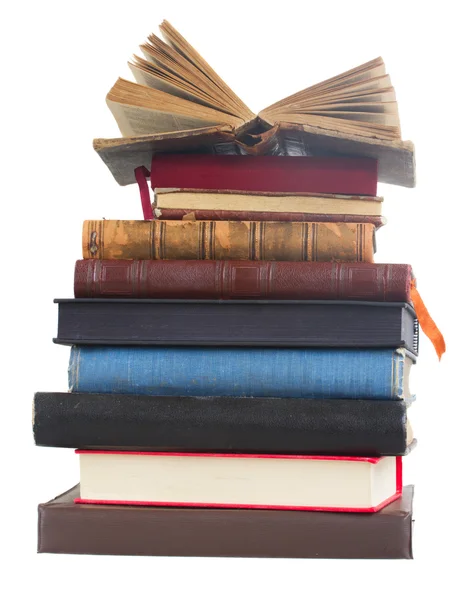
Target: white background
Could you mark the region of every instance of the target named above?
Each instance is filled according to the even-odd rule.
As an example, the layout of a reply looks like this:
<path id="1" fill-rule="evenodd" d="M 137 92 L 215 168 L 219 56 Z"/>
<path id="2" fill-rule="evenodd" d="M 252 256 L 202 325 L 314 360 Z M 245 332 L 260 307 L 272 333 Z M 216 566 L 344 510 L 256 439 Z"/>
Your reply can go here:
<path id="1" fill-rule="evenodd" d="M 2 207 L 2 316 L 3 320 L 1 426 L 2 538 L 4 598 L 22 598 L 28 592 L 37 599 L 82 598 L 276 598 L 388 598 L 436 593 L 457 599 L 466 596 L 469 553 L 469 380 L 469 219 L 469 31 L 464 2 L 314 2 L 180 2 L 55 2 L 44 0 L 1 5 L 2 78 L 1 193 Z M 181 32 L 255 112 L 289 94 L 381 55 L 397 91 L 403 136 L 416 144 L 418 186 L 414 189 L 380 185 L 388 224 L 378 232 L 376 262 L 412 263 L 424 301 L 446 337 L 448 349 L 440 364 L 424 334 L 411 385 L 418 398 L 410 416 L 420 445 L 404 461 L 406 483 L 416 484 L 414 561 L 375 561 L 157 558 L 36 555 L 36 505 L 57 495 L 78 482 L 78 460 L 71 449 L 35 448 L 31 428 L 31 404 L 35 391 L 67 391 L 68 348 L 52 344 L 58 322 L 54 297 L 73 297 L 73 264 L 81 255 L 81 228 L 83 219 L 141 218 L 137 187 L 120 188 L 92 148 L 93 137 L 117 137 L 120 133 L 105 104 L 105 95 L 119 75 L 133 80 L 126 62 L 165 17 Z"/>

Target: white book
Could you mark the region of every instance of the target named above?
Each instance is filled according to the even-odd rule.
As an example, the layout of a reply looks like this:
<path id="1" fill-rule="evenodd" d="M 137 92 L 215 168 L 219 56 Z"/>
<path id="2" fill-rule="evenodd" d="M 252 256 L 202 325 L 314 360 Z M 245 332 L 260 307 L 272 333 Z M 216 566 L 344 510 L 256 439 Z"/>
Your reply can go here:
<path id="1" fill-rule="evenodd" d="M 367 512 L 374 512 L 399 497 L 402 491 L 402 457 L 335 457 L 317 456 L 171 453 L 93 451 L 77 451 L 80 457 L 80 497 L 75 501 L 84 503 L 134 504 L 286 509 Z"/>

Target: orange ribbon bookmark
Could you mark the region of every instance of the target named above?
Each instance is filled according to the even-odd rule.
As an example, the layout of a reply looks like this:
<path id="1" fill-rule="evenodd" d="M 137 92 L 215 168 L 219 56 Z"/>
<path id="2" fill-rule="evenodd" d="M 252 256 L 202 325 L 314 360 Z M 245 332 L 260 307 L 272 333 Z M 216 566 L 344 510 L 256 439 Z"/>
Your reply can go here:
<path id="1" fill-rule="evenodd" d="M 416 287 L 415 280 L 412 280 L 410 289 L 411 297 L 418 321 L 424 333 L 431 341 L 440 360 L 442 355 L 446 350 L 446 346 L 444 338 L 428 311 Z"/>

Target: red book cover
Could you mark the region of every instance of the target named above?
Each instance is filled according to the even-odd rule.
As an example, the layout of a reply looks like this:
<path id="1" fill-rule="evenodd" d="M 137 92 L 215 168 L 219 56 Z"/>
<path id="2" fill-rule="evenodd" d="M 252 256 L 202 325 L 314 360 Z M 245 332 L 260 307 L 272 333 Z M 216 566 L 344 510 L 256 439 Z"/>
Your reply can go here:
<path id="1" fill-rule="evenodd" d="M 151 175 L 151 189 L 163 188 L 222 190 L 220 189 L 253 192 L 316 193 L 377 196 L 378 167 L 377 160 L 369 158 L 269 156 L 256 156 L 187 154 L 168 154 L 162 155 L 156 154 L 152 160 Z"/>
<path id="2" fill-rule="evenodd" d="M 410 302 L 411 281 L 413 277 L 411 265 L 401 264 L 316 262 L 209 260 L 118 260 L 85 259 L 77 261 L 75 266 L 74 289 L 76 298 L 97 297 L 175 299 L 208 299 L 229 300 L 258 299 L 277 300 L 358 300 L 400 302 Z"/>
<path id="3" fill-rule="evenodd" d="M 74 501 L 83 504 L 119 504 L 161 506 L 183 506 L 225 508 L 293 510 L 344 512 L 376 512 L 402 495 L 402 457 L 358 457 L 291 455 L 161 452 L 139 452 L 84 450 L 75 450 L 81 457 L 81 496 Z M 342 480 L 342 486 L 334 491 L 332 498 L 339 498 L 339 493 L 355 499 L 351 505 L 332 502 L 311 504 L 307 501 L 288 503 L 275 499 L 275 494 L 281 493 L 282 498 L 302 496 L 311 482 L 311 493 L 325 498 L 331 488 L 332 476 Z M 139 487 L 142 480 L 147 481 L 158 480 L 157 488 L 151 490 L 152 498 L 140 499 L 139 494 L 146 495 Z M 355 476 L 338 469 L 350 464 L 371 465 L 372 469 L 367 471 L 355 469 Z M 300 470 L 303 462 L 308 462 L 318 469 L 311 472 Z M 131 483 L 129 496 L 123 497 L 123 484 L 128 478 Z M 182 497 L 187 493 L 191 500 L 172 499 L 173 494 Z M 363 498 L 365 489 L 369 498 L 375 498 L 377 502 L 371 503 Z M 239 501 L 244 495 L 258 500 L 251 502 Z M 276 463 L 264 468 L 267 461 Z M 168 495 L 162 502 L 157 498 Z M 238 497 L 238 501 L 232 501 L 230 497 Z M 356 493 L 362 487 L 362 494 Z M 208 489 L 214 484 L 215 490 Z M 326 467 L 332 472 L 326 473 Z M 293 495 L 291 490 L 297 487 Z M 140 469 L 145 463 L 145 470 Z"/>

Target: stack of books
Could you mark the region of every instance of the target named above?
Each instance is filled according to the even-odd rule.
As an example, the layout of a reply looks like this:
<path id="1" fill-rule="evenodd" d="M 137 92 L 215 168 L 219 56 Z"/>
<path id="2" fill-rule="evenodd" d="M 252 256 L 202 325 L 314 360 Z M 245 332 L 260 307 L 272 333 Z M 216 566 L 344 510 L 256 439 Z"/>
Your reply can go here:
<path id="1" fill-rule="evenodd" d="M 119 182 L 127 184 L 131 171 L 139 182 L 145 219 L 141 221 L 84 221 L 82 258 L 75 265 L 75 299 L 60 299 L 57 343 L 71 345 L 68 393 L 37 393 L 34 402 L 34 434 L 37 445 L 75 448 L 80 458 L 80 485 L 40 507 L 38 552 L 141 555 L 363 558 L 412 558 L 412 486 L 402 486 L 402 459 L 415 445 L 408 413 L 413 397 L 409 389 L 409 373 L 418 353 L 418 322 L 414 307 L 415 281 L 409 264 L 374 264 L 375 233 L 384 223 L 377 187 L 378 180 L 413 186 L 413 146 L 400 140 L 394 94 L 380 58 L 287 99 L 254 117 L 174 28 L 165 22 L 161 27 L 168 44 L 153 35 L 131 67 L 141 85 L 119 80 L 107 98 L 125 139 L 96 141 L 95 146 Z M 149 167 L 155 199 L 152 207 L 146 181 Z"/>

